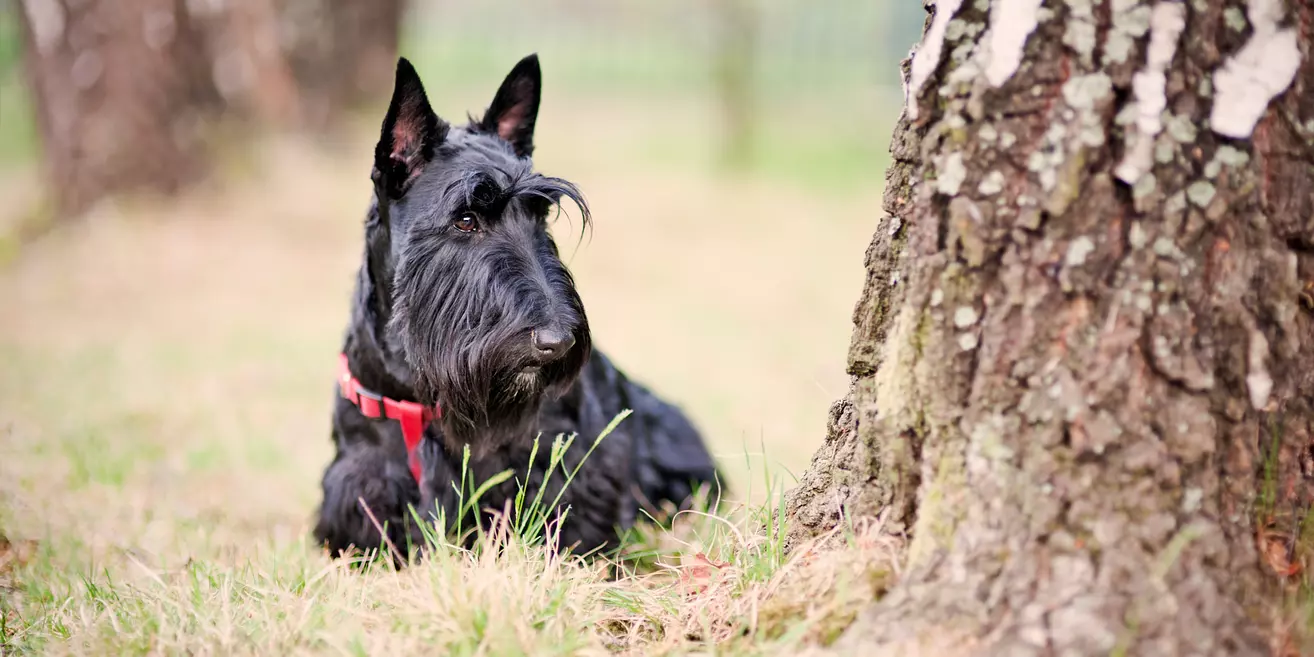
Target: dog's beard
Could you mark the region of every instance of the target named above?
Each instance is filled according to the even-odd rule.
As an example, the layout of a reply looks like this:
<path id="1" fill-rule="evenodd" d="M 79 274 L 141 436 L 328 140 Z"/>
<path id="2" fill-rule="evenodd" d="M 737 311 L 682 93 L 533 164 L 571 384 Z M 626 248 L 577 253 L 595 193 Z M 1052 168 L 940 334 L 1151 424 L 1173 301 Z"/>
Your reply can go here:
<path id="1" fill-rule="evenodd" d="M 506 394 L 513 396 L 537 396 L 543 392 L 542 373 L 538 368 L 527 368 L 512 376 L 506 388 Z"/>
<path id="2" fill-rule="evenodd" d="M 458 454 L 467 444 L 475 457 L 522 440 L 531 440 L 543 399 L 562 395 L 574 384 L 590 353 L 591 345 L 587 322 L 577 295 L 570 294 L 571 317 L 561 318 L 574 329 L 575 346 L 561 359 L 538 368 L 532 367 L 531 328 L 542 323 L 543 308 L 524 307 L 514 296 L 501 296 L 497 288 L 469 285 L 476 281 L 485 281 L 493 275 L 483 263 L 464 262 L 427 251 L 401 260 L 396 272 L 393 311 L 388 330 L 399 339 L 414 376 L 413 385 L 420 402 L 439 405 L 445 446 Z"/>
<path id="3" fill-rule="evenodd" d="M 532 439 L 540 410 L 545 399 L 558 396 L 568 390 L 578 375 L 578 369 L 571 371 L 549 365 L 542 368 L 514 366 L 491 372 L 481 371 L 479 367 L 454 369 L 440 368 L 429 392 L 441 408 L 444 439 L 447 449 L 458 453 L 467 445 L 475 458 L 520 441 Z M 481 360 L 477 355 L 456 359 L 465 363 L 477 363 Z"/>
<path id="4" fill-rule="evenodd" d="M 444 440 L 448 449 L 457 454 L 468 445 L 473 457 L 477 458 L 531 436 L 543 399 L 544 388 L 538 374 L 509 374 L 504 384 L 494 386 L 482 401 L 446 393 L 457 388 L 455 382 L 437 393 L 441 409 Z"/>
<path id="5" fill-rule="evenodd" d="M 587 333 L 577 331 L 576 345 L 562 360 L 539 367 L 530 366 L 525 347 L 529 344 L 528 331 L 467 330 L 444 339 L 436 337 L 442 333 L 414 320 L 427 318 L 402 316 L 394 317 L 393 328 L 399 333 L 414 376 L 413 383 L 419 402 L 439 405 L 445 448 L 458 455 L 468 445 L 475 459 L 521 440 L 532 440 L 539 412 L 545 399 L 557 397 L 569 390 L 577 378 L 588 356 L 589 344 Z M 403 303 L 397 310 L 409 312 L 414 307 Z"/>

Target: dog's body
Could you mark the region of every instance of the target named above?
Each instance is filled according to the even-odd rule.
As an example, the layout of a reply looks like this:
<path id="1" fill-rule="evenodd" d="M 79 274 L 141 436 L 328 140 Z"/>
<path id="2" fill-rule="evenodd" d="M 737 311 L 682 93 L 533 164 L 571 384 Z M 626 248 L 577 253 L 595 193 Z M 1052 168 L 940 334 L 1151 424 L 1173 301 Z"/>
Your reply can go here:
<path id="1" fill-rule="evenodd" d="M 352 547 L 363 550 L 382 547 L 381 525 L 395 547 L 423 543 L 408 506 L 430 521 L 440 509 L 450 526 L 457 520 L 464 448 L 471 454 L 466 477 L 476 484 L 510 468 L 516 475 L 482 494 L 480 507 L 502 510 L 524 484 L 531 500 L 545 486 L 543 498 L 569 510 L 560 529 L 560 546 L 580 553 L 616 545 L 618 532 L 633 524 L 641 508 L 686 504 L 695 486 L 716 481 L 716 468 L 697 431 L 682 413 L 626 377 L 592 346 L 585 311 L 546 227 L 546 214 L 566 195 L 589 216 L 581 195 L 571 183 L 534 173 L 529 159 L 541 85 L 537 58 L 531 55 L 511 70 L 484 117 L 465 126 L 450 126 L 433 114 L 415 70 L 403 59 L 398 63 L 396 87 L 375 154 L 375 198 L 367 217 L 365 248 L 343 351 L 351 374 L 361 387 L 388 398 L 438 408 L 416 450 L 419 481 L 410 469 L 400 421 L 367 417 L 354 401 L 338 396 L 331 429 L 338 452 L 322 478 L 324 496 L 314 534 L 335 556 Z M 634 412 L 594 449 L 565 491 L 562 469 L 547 473 L 552 439 L 560 434 L 578 434 L 562 461 L 572 471 L 610 421 L 625 408 Z M 530 462 L 536 436 L 540 438 L 536 458 Z"/>

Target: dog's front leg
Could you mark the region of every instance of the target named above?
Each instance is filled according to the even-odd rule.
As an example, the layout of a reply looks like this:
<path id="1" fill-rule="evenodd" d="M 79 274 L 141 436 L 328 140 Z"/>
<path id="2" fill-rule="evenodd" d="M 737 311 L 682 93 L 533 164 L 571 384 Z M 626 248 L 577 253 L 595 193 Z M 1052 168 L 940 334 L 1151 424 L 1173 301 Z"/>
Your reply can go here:
<path id="1" fill-rule="evenodd" d="M 454 467 L 440 445 L 440 439 L 427 434 L 418 447 L 421 470 L 420 497 L 420 504 L 417 508 L 418 514 L 422 521 L 428 525 L 436 535 L 442 535 L 455 530 L 458 525 L 457 517 L 459 502 L 456 491 L 462 481 L 458 469 Z"/>
<path id="2" fill-rule="evenodd" d="M 408 507 L 420 500 L 419 490 L 408 468 L 380 449 L 364 445 L 345 451 L 340 451 L 322 479 L 323 500 L 314 534 L 316 541 L 327 546 L 334 558 L 353 547 L 360 550 L 379 549 L 390 554 L 397 566 L 406 559 L 412 546 L 418 548 L 421 544 L 421 535 Z M 386 531 L 387 542 L 383 538 L 380 527 Z"/>

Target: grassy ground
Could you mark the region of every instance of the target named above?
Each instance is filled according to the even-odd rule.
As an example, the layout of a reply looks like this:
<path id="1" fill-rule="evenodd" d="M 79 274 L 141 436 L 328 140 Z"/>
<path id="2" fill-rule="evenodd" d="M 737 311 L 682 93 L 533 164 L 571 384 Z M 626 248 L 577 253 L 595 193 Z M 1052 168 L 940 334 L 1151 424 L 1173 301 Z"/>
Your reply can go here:
<path id="1" fill-rule="evenodd" d="M 578 247 L 568 224 L 557 225 L 564 254 L 576 273 L 598 343 L 621 367 L 689 409 L 731 475 L 742 511 L 720 520 L 687 515 L 672 533 L 649 532 L 633 548 L 657 550 L 655 573 L 609 581 L 596 566 L 555 560 L 512 539 L 500 556 L 443 547 L 425 565 L 402 572 L 353 573 L 326 558 L 306 540 L 321 473 L 331 454 L 327 431 L 334 363 L 360 247 L 360 219 L 367 200 L 369 141 L 358 137 L 324 145 L 272 140 L 252 155 L 227 159 L 210 185 L 171 204 L 140 200 L 101 209 L 10 254 L 0 268 L 0 300 L 10 311 L 0 320 L 0 653 L 329 653 L 552 654 L 697 652 L 720 640 L 719 653 L 781 653 L 828 638 L 886 581 L 891 546 L 865 528 L 844 528 L 851 550 L 841 557 L 800 552 L 786 562 L 776 533 L 756 529 L 820 441 L 827 405 L 844 393 L 849 314 L 861 281 L 862 255 L 878 215 L 879 160 L 862 163 L 870 184 L 792 176 L 780 166 L 751 175 L 713 174 L 711 136 L 700 131 L 699 106 L 671 100 L 658 113 L 648 107 L 600 101 L 568 106 L 549 92 L 539 121 L 539 167 L 581 183 L 593 206 L 597 226 Z M 0 172 L 0 191 L 15 209 L 37 195 L 30 168 Z M 441 111 L 454 116 L 487 100 L 479 95 L 430 91 Z"/>

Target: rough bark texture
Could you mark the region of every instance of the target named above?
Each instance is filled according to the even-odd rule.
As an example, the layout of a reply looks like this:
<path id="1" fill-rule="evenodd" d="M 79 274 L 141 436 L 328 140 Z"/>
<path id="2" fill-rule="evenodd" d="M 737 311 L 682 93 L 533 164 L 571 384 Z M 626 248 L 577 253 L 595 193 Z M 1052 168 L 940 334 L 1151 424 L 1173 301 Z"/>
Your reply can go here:
<path id="1" fill-rule="evenodd" d="M 1312 2 L 1049 2 L 1039 9 L 1024 0 L 941 3 L 955 19 L 930 28 L 919 49 L 929 67 L 905 66 L 913 97 L 894 134 L 884 212 L 867 256 L 868 283 L 855 309 L 849 364 L 853 389 L 832 408 L 826 443 L 790 499 L 794 542 L 834 525 L 842 512 L 858 516 L 887 513 L 887 525 L 912 534 L 904 577 L 891 593 L 864 612 L 835 646 L 845 654 L 1268 655 L 1261 619 L 1291 565 L 1294 538 L 1310 514 L 1314 485 L 1314 71 Z M 1295 44 L 1259 67 L 1271 73 L 1290 63 L 1295 71 L 1248 131 L 1224 113 L 1254 99 L 1254 94 L 1223 94 L 1219 73 L 1253 41 Z M 1009 65 L 1010 42 L 1021 47 L 1017 65 Z"/>
<path id="2" fill-rule="evenodd" d="M 78 213 L 107 194 L 143 188 L 172 191 L 195 178 L 201 169 L 195 150 L 199 114 L 217 99 L 209 82 L 208 65 L 182 0 L 22 0 L 21 5 L 25 39 L 25 64 L 46 157 L 45 164 L 60 213 Z"/>

